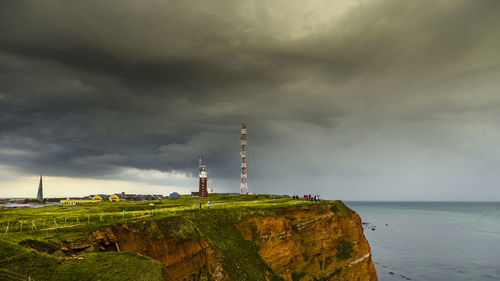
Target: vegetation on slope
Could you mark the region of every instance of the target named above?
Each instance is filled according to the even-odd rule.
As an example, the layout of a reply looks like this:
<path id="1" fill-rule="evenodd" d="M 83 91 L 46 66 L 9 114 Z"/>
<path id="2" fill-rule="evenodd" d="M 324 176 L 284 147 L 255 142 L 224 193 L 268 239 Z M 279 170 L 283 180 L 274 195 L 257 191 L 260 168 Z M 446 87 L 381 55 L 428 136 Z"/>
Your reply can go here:
<path id="1" fill-rule="evenodd" d="M 88 234 L 96 230 L 101 230 L 112 224 L 180 216 L 200 208 L 198 204 L 202 203 L 202 211 L 207 209 L 207 201 L 211 201 L 210 210 L 216 210 L 223 209 L 240 216 L 252 212 L 264 211 L 272 209 L 295 206 L 305 206 L 315 204 L 328 204 L 337 210 L 347 214 L 351 211 L 340 201 L 323 201 L 319 203 L 315 203 L 305 200 L 293 200 L 288 196 L 253 195 L 241 196 L 233 196 L 229 194 L 210 194 L 208 198 L 203 198 L 187 196 L 156 201 L 148 201 L 104 202 L 70 206 L 50 206 L 39 208 L 24 208 L 0 209 L 0 237 L 13 241 L 19 241 L 27 239 L 60 240 L 73 240 Z"/>
<path id="2" fill-rule="evenodd" d="M 29 276 L 34 280 L 129 280 L 161 280 L 162 265 L 151 259 L 134 253 L 120 252 L 99 252 L 80 255 L 78 259 L 59 258 L 46 254 L 21 248 L 18 244 L 26 245 L 39 251 L 51 253 L 67 242 L 84 237 L 97 230 L 103 231 L 112 224 L 123 223 L 132 223 L 146 220 L 159 222 L 147 229 L 151 240 L 173 237 L 177 240 L 187 240 L 201 237 L 222 254 L 222 263 L 224 270 L 232 280 L 283 280 L 262 259 L 255 244 L 244 239 L 235 227 L 236 223 L 248 215 L 279 216 L 281 208 L 317 204 L 328 204 L 332 210 L 347 216 L 351 216 L 351 211 L 341 201 L 325 201 L 318 203 L 302 200 L 294 200 L 286 196 L 253 195 L 243 196 L 234 196 L 227 194 L 212 194 L 207 198 L 201 198 L 186 196 L 158 201 L 142 202 L 105 202 L 71 206 L 52 206 L 40 208 L 4 209 L 0 210 L 0 239 L 8 240 L 17 244 L 0 240 L 0 279 L 4 276 Z M 207 200 L 211 200 L 211 209 L 207 210 Z M 24 225 L 21 232 L 20 221 Z M 350 250 L 346 248 L 346 256 Z M 198 209 L 201 202 L 202 210 Z"/>
<path id="3" fill-rule="evenodd" d="M 18 245 L 6 241 L 0 240 L 0 280 L 37 280 L 129 280 L 163 280 L 162 275 L 162 265 L 152 259 L 128 252 L 118 252 L 90 253 L 82 255 L 77 259 L 63 260 L 46 254 L 35 251 L 28 250 Z"/>
<path id="4" fill-rule="evenodd" d="M 210 244 L 223 253 L 223 260 L 222 264 L 226 273 L 230 276 L 232 280 L 283 280 L 280 276 L 273 271 L 262 259 L 255 244 L 244 239 L 235 227 L 235 223 L 239 220 L 241 213 L 233 213 L 223 210 L 204 211 L 197 214 L 189 214 L 189 218 L 199 230 L 201 234 Z"/>

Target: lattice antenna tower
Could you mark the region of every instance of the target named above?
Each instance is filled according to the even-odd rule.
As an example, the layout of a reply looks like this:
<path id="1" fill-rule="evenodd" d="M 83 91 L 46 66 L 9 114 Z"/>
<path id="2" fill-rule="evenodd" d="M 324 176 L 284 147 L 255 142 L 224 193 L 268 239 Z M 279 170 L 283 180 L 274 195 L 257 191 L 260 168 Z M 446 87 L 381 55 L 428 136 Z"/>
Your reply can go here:
<path id="1" fill-rule="evenodd" d="M 241 177 L 240 190 L 240 194 L 248 194 L 247 175 L 247 128 L 245 123 L 242 123 L 241 136 L 240 138 L 241 142 L 241 153 L 240 151 L 241 159 Z"/>

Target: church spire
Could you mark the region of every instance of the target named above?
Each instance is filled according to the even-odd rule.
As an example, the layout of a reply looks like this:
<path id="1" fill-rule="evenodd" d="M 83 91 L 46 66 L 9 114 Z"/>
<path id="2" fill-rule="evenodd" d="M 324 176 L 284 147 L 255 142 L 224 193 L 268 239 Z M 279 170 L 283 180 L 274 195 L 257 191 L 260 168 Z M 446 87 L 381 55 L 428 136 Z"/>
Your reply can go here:
<path id="1" fill-rule="evenodd" d="M 38 189 L 37 198 L 38 201 L 43 202 L 43 192 L 42 177 L 42 173 L 40 176 L 40 180 Z"/>

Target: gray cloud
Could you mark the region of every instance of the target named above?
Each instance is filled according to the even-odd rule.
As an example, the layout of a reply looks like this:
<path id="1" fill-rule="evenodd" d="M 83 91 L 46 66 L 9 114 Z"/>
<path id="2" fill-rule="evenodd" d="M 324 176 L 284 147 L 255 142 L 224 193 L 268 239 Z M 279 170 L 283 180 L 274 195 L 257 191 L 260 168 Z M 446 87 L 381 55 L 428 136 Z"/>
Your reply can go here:
<path id="1" fill-rule="evenodd" d="M 319 193 L 350 199 L 433 199 L 428 190 L 439 189 L 435 196 L 443 199 L 455 189 L 467 190 L 470 182 L 481 180 L 479 195 L 473 198 L 480 200 L 497 180 L 489 171 L 498 167 L 496 141 L 500 140 L 497 80 L 500 70 L 498 1 L 430 1 L 406 2 L 389 0 L 357 1 L 312 1 L 307 4 L 300 1 L 219 1 L 203 3 L 196 1 L 89 1 L 74 3 L 52 0 L 39 1 L 2 1 L 0 7 L 0 162 L 31 173 L 44 172 L 58 176 L 119 178 L 121 169 L 130 168 L 195 173 L 197 154 L 204 153 L 212 177 L 220 181 L 222 190 L 237 190 L 238 178 L 238 131 L 241 120 L 249 123 L 249 167 L 250 187 L 257 192 L 301 192 L 305 189 Z M 466 169 L 471 173 L 460 182 L 456 177 Z M 438 176 L 432 168 L 437 162 L 443 171 Z"/>

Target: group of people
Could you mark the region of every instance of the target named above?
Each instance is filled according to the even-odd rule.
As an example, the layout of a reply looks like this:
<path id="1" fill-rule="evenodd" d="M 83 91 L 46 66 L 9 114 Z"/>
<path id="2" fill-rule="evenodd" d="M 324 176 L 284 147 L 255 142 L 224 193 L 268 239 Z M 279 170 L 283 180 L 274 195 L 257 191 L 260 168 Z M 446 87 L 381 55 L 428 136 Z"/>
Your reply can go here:
<path id="1" fill-rule="evenodd" d="M 207 209 L 210 209 L 210 206 L 211 204 L 209 200 L 207 203 Z M 202 207 L 202 203 L 199 203 L 199 208 L 201 211 Z"/>
<path id="2" fill-rule="evenodd" d="M 313 196 L 309 194 L 306 194 L 301 197 L 298 195 L 294 195 L 291 197 L 295 200 L 305 199 L 314 202 L 319 202 L 321 201 L 321 197 L 318 195 Z"/>

